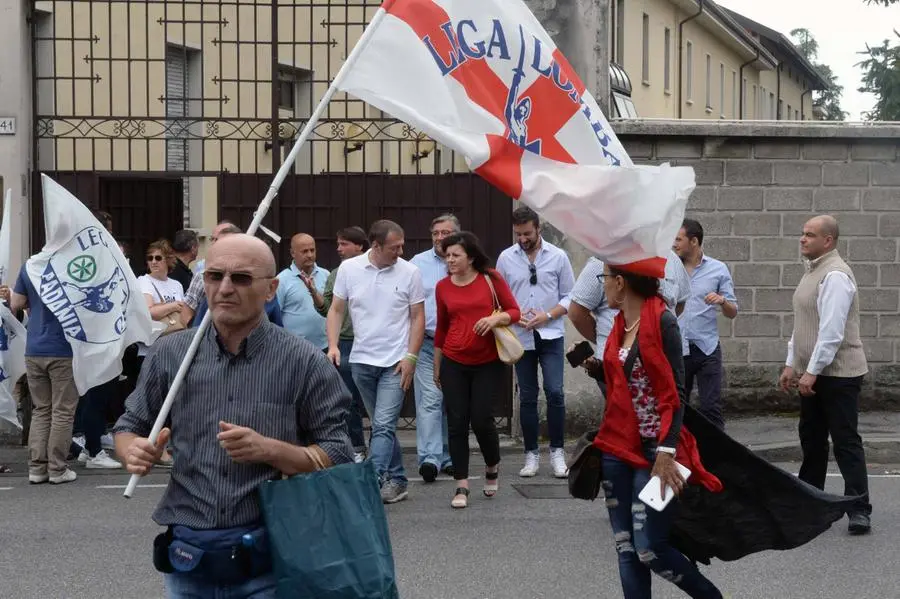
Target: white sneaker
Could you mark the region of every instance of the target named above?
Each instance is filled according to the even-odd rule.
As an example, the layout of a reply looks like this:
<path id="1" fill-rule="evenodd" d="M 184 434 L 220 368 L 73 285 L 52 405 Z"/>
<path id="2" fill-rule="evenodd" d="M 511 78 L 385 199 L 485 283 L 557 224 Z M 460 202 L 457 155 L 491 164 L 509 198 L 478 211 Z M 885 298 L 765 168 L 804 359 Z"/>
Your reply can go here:
<path id="1" fill-rule="evenodd" d="M 63 474 L 56 476 L 50 476 L 49 479 L 50 484 L 61 484 L 75 481 L 77 479 L 77 475 L 72 469 L 67 469 Z"/>
<path id="2" fill-rule="evenodd" d="M 118 469 L 122 467 L 122 464 L 109 456 L 105 450 L 101 450 L 97 455 L 92 458 L 89 458 L 86 463 L 86 468 L 91 469 Z"/>
<path id="3" fill-rule="evenodd" d="M 354 463 L 360 463 L 364 462 L 366 458 L 365 454 L 364 454 L 360 452 L 355 452 L 353 455 L 353 459 Z"/>
<path id="4" fill-rule="evenodd" d="M 77 459 L 78 463 L 83 464 L 81 465 L 87 464 L 90 459 L 89 453 L 87 451 L 83 449 L 80 453 Z"/>
<path id="5" fill-rule="evenodd" d="M 550 459 L 554 478 L 567 478 L 568 474 L 568 468 L 566 464 L 566 456 L 564 448 L 551 448 L 550 453 Z"/>
<path id="6" fill-rule="evenodd" d="M 86 447 L 86 440 L 84 435 L 78 435 L 73 437 L 72 441 L 77 445 L 83 449 Z"/>
<path id="7" fill-rule="evenodd" d="M 103 449 L 115 449 L 115 443 L 112 434 L 105 434 L 101 436 L 101 445 Z"/>
<path id="8" fill-rule="evenodd" d="M 519 475 L 521 477 L 534 477 L 538 473 L 539 467 L 539 451 L 530 451 L 525 453 L 525 466 L 520 470 Z"/>

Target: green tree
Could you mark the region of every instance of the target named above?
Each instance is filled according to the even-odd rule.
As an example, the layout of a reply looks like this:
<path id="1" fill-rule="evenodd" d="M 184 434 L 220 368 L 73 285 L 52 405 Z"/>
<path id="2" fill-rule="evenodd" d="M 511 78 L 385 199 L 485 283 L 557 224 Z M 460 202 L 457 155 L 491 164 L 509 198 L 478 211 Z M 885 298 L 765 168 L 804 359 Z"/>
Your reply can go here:
<path id="1" fill-rule="evenodd" d="M 884 40 L 882 45 L 873 47 L 867 45 L 866 51 L 859 53 L 868 57 L 856 65 L 863 69 L 862 84 L 858 91 L 874 94 L 876 101 L 873 110 L 864 114 L 865 119 L 871 121 L 900 121 L 900 45 L 891 45 L 890 40 Z M 900 38 L 900 34 L 895 29 L 894 33 Z"/>
<path id="2" fill-rule="evenodd" d="M 837 77 L 828 65 L 816 62 L 819 46 L 817 41 L 807 28 L 797 28 L 790 32 L 796 47 L 828 83 L 828 88 L 824 90 L 817 90 L 813 92 L 813 107 L 822 110 L 824 120 L 835 121 L 843 121 L 848 114 L 841 109 L 840 102 L 844 86 L 837 84 Z"/>

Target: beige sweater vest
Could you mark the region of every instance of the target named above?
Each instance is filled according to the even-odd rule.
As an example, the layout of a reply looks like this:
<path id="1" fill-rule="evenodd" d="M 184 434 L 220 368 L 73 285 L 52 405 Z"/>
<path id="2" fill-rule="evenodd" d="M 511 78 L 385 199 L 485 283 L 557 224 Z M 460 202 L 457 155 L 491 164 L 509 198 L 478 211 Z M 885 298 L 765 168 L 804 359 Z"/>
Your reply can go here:
<path id="1" fill-rule="evenodd" d="M 820 287 L 826 275 L 835 271 L 844 272 L 856 286 L 855 278 L 850 268 L 835 250 L 809 262 L 806 274 L 802 278 L 793 296 L 794 325 L 793 338 L 793 368 L 799 374 L 805 371 L 817 340 L 819 327 L 819 317 L 817 303 Z M 820 374 L 826 376 L 851 378 L 867 374 L 867 363 L 860 337 L 860 322 L 857 292 L 854 296 L 846 322 L 843 340 L 832 362 Z"/>

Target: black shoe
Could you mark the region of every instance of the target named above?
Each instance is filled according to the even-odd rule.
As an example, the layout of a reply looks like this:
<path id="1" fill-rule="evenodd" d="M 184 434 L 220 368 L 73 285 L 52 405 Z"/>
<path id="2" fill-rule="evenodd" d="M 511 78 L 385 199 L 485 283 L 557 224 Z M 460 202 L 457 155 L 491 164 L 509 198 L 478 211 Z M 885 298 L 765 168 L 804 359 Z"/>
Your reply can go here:
<path id="1" fill-rule="evenodd" d="M 851 535 L 861 535 L 868 534 L 871 529 L 870 518 L 868 515 L 859 513 L 849 515 L 849 521 L 848 530 Z"/>
<path id="2" fill-rule="evenodd" d="M 455 474 L 455 469 L 453 465 L 449 464 L 441 469 L 441 472 L 451 478 L 453 478 Z"/>
<path id="3" fill-rule="evenodd" d="M 425 483 L 431 483 L 435 481 L 438 474 L 438 468 L 433 463 L 425 462 L 420 466 L 419 473 L 422 477 Z"/>

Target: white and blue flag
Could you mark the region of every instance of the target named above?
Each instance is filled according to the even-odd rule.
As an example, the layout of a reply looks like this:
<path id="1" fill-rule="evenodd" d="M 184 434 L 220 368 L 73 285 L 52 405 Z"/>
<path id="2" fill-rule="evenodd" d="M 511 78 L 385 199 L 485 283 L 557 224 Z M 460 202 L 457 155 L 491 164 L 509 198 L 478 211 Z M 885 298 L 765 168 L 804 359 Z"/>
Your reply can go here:
<path id="1" fill-rule="evenodd" d="M 0 419 L 8 421 L 18 428 L 22 428 L 17 415 L 16 402 L 13 395 L 13 390 L 17 382 L 26 373 L 25 356 L 26 329 L 4 304 L 0 304 L 0 319 L 2 323 L 0 327 Z"/>
<path id="2" fill-rule="evenodd" d="M 47 241 L 42 251 L 29 259 L 26 264 L 27 273 L 45 306 L 56 316 L 73 351 L 73 372 L 79 395 L 116 377 L 122 372 L 121 359 L 127 346 L 135 342 L 152 343 L 154 327 L 144 297 L 123 253 L 116 242 L 85 205 L 69 192 L 46 175 L 42 175 L 46 237 Z"/>
<path id="3" fill-rule="evenodd" d="M 0 304 L 0 418 L 9 422 L 21 430 L 21 424 L 18 419 L 13 390 L 17 382 L 25 373 L 25 347 L 26 329 L 14 316 L 4 304 Z M 10 245 L 10 235 L 12 204 L 12 190 L 8 189 L 5 196 L 2 225 L 0 225 L 0 284 L 9 285 L 11 243 Z"/>

